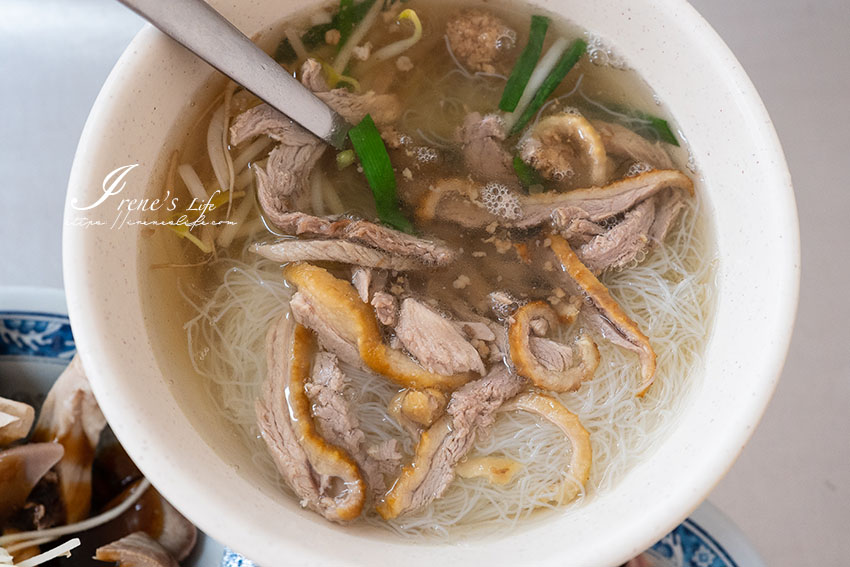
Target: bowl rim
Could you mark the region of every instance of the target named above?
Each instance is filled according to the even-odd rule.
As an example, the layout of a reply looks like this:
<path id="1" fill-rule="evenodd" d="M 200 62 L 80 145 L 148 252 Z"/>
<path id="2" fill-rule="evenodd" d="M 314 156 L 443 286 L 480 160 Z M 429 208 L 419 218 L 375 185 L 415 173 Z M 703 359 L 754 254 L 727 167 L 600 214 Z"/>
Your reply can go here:
<path id="1" fill-rule="evenodd" d="M 670 506 L 656 510 L 650 526 L 639 532 L 621 527 L 608 535 L 622 541 L 619 552 L 601 544 L 590 550 L 610 564 L 641 551 L 687 517 L 730 468 L 752 434 L 772 395 L 785 360 L 796 315 L 800 275 L 800 242 L 795 200 L 789 172 L 778 137 L 762 101 L 752 83 L 725 43 L 686 0 L 663 0 L 663 4 L 674 10 L 694 37 L 694 45 L 709 44 L 715 51 L 715 56 L 733 64 L 726 72 L 726 81 L 740 93 L 736 101 L 757 129 L 753 134 L 762 150 L 774 160 L 770 169 L 775 179 L 778 198 L 775 207 L 781 214 L 785 237 L 783 245 L 788 252 L 788 263 L 779 267 L 777 277 L 771 282 L 785 299 L 772 316 L 777 326 L 772 331 L 772 340 L 761 355 L 765 361 L 762 376 L 764 382 L 752 399 L 742 402 L 737 423 L 724 430 L 721 448 L 705 461 L 690 483 L 673 486 L 666 498 Z M 207 492 L 191 485 L 194 472 L 182 470 L 168 459 L 156 464 L 157 450 L 138 427 L 145 417 L 134 414 L 130 420 L 120 414 L 134 405 L 132 399 L 117 399 L 118 391 L 107 386 L 109 372 L 116 369 L 116 363 L 97 340 L 109 315 L 98 310 L 98 298 L 90 295 L 84 263 L 74 263 L 73 258 L 86 257 L 86 238 L 67 227 L 68 204 L 86 181 L 85 167 L 100 150 L 98 130 L 106 127 L 116 99 L 122 96 L 121 76 L 133 68 L 147 48 L 163 38 L 149 24 L 139 32 L 115 65 L 96 100 L 82 133 L 70 175 L 65 229 L 63 233 L 63 266 L 68 298 L 68 311 L 76 332 L 78 345 L 92 378 L 92 386 L 120 440 L 140 463 L 142 470 L 177 507 L 213 537 L 228 544 L 233 535 L 234 517 L 225 517 L 206 498 Z M 243 538 L 231 547 L 250 557 L 254 555 L 252 545 L 265 546 L 256 535 L 242 534 Z M 304 546 L 296 548 L 300 558 L 312 563 L 327 564 L 323 554 Z"/>

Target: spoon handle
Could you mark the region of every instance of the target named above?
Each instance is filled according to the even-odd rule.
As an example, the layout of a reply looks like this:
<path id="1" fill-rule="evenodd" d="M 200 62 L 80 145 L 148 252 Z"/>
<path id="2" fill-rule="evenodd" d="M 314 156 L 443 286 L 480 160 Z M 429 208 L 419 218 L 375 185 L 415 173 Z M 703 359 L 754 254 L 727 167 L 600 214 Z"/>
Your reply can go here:
<path id="1" fill-rule="evenodd" d="M 118 0 L 170 37 L 273 107 L 336 148 L 341 148 L 345 142 L 347 132 L 350 126 L 346 121 L 312 93 L 219 13 L 202 0 Z"/>

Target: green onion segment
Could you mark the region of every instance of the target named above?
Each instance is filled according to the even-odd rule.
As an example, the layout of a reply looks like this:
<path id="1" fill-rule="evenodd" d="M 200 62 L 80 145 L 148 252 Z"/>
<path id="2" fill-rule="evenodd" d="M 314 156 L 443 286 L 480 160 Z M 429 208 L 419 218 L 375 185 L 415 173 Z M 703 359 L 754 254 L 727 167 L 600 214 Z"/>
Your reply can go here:
<path id="1" fill-rule="evenodd" d="M 512 112 L 516 107 L 540 56 L 544 40 L 550 21 L 547 17 L 532 14 L 528 43 L 516 63 L 507 82 L 498 107 L 505 112 Z"/>
<path id="2" fill-rule="evenodd" d="M 413 227 L 409 220 L 403 215 L 399 208 L 396 192 L 396 180 L 390 159 L 385 146 L 371 116 L 367 114 L 362 121 L 351 129 L 348 134 L 373 194 L 379 219 L 392 227 L 409 233 L 413 233 Z"/>
<path id="3" fill-rule="evenodd" d="M 543 82 L 528 106 L 517 121 L 512 127 L 509 133 L 511 135 L 519 132 L 544 104 L 546 100 L 562 81 L 567 74 L 578 61 L 581 56 L 585 53 L 587 45 L 585 41 L 581 39 L 576 39 L 561 57 L 556 65 Z"/>
<path id="4" fill-rule="evenodd" d="M 539 173 L 532 167 L 524 162 L 518 155 L 513 158 L 513 168 L 522 185 L 526 187 L 542 183 L 542 179 Z"/>
<path id="5" fill-rule="evenodd" d="M 660 140 L 669 144 L 676 146 L 680 145 L 675 135 L 666 120 L 645 112 L 627 107 L 622 105 L 612 104 L 603 104 L 603 106 L 613 111 L 614 120 L 638 134 L 652 141 Z M 640 123 L 635 123 L 628 120 L 618 119 L 617 114 L 640 121 Z"/>
<path id="6" fill-rule="evenodd" d="M 341 0 L 339 10 L 328 23 L 320 24 L 311 27 L 300 37 L 306 49 L 310 50 L 324 43 L 326 32 L 333 29 L 339 29 L 341 36 L 338 48 L 342 46 L 354 27 L 366 14 L 376 0 L 368 0 L 355 4 L 350 0 Z M 293 63 L 297 57 L 288 39 L 283 39 L 278 45 L 274 57 L 279 63 Z M 344 26 L 347 30 L 347 34 L 342 30 Z"/>

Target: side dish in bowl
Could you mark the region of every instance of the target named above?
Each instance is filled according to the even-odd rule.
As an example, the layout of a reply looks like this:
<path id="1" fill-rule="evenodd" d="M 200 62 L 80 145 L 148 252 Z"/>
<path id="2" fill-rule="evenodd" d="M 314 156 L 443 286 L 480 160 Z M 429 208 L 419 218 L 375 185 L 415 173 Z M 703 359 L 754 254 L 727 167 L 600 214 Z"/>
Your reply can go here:
<path id="1" fill-rule="evenodd" d="M 769 399 L 788 337 L 785 329 L 748 339 L 763 346 L 750 358 L 728 333 L 760 324 L 766 314 L 789 323 L 796 293 L 796 224 L 782 154 L 769 127 L 735 138 L 728 155 L 740 160 L 758 145 L 774 163 L 748 162 L 742 172 L 769 176 L 736 193 L 739 173 L 726 156 L 706 150 L 721 130 L 713 111 L 692 103 L 670 75 L 698 43 L 672 33 L 669 47 L 643 43 L 626 13 L 573 5 L 413 2 L 345 2 L 290 13 L 263 2 L 242 6 L 231 16 L 315 94 L 352 123 L 351 147 L 336 152 L 232 82 L 228 83 L 148 31 L 135 41 L 143 48 L 121 62 L 104 91 L 141 101 L 161 120 L 112 124 L 113 104 L 98 102 L 85 132 L 71 182 L 65 254 L 72 317 L 87 317 L 79 343 L 106 414 L 123 412 L 114 429 L 140 466 L 201 527 L 262 564 L 285 550 L 305 563 L 428 562 L 444 557 L 475 564 L 521 558 L 539 563 L 608 564 L 633 556 L 684 518 L 729 465 Z M 764 113 L 744 77 L 720 73 L 713 97 L 745 114 Z M 784 258 L 764 257 L 776 237 L 742 235 L 765 190 L 778 193 L 762 223 L 787 240 Z M 761 294 L 730 282 L 753 282 L 764 266 L 776 274 L 777 289 Z M 172 53 L 157 85 L 127 74 L 143 72 L 159 53 Z M 93 315 L 110 274 L 122 274 L 115 287 Z M 671 17 L 643 4 L 635 20 Z M 304 543 L 308 532 L 336 544 L 318 549 Z M 132 376 L 107 378 L 99 369 L 124 367 Z M 673 13 L 700 22 L 687 6 L 672 2 Z M 107 177 L 102 190 L 87 183 L 96 168 Z M 120 199 L 121 226 L 105 226 Z M 730 58 L 718 40 L 701 27 L 719 54 Z M 742 82 L 751 90 L 742 96 L 727 89 Z M 72 262 L 96 250 L 99 261 Z"/>
<path id="2" fill-rule="evenodd" d="M 62 291 L 43 288 L 0 288 L 0 564 L 14 566 L 58 565 L 93 566 L 112 564 L 144 564 L 153 567 L 193 566 L 219 564 L 223 548 L 206 538 L 150 486 L 114 438 L 99 409 L 76 353 Z"/>

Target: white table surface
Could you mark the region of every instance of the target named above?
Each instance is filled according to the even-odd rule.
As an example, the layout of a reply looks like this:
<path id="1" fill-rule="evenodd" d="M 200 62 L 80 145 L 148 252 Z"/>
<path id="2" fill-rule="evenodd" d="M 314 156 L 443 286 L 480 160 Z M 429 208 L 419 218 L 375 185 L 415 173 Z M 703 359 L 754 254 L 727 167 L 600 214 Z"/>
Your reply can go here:
<path id="1" fill-rule="evenodd" d="M 850 564 L 850 302 L 846 297 L 850 273 L 850 187 L 848 183 L 850 108 L 850 6 L 848 0 L 692 0 L 694 4 L 737 54 L 765 101 L 784 146 L 795 184 L 802 233 L 803 271 L 799 313 L 785 371 L 765 417 L 734 467 L 709 497 L 737 523 L 771 566 L 836 566 Z M 67 179 L 79 134 L 100 87 L 118 56 L 143 23 L 133 14 L 110 0 L 0 0 L 0 233 L 0 286 L 15 285 L 61 287 L 61 218 Z"/>

